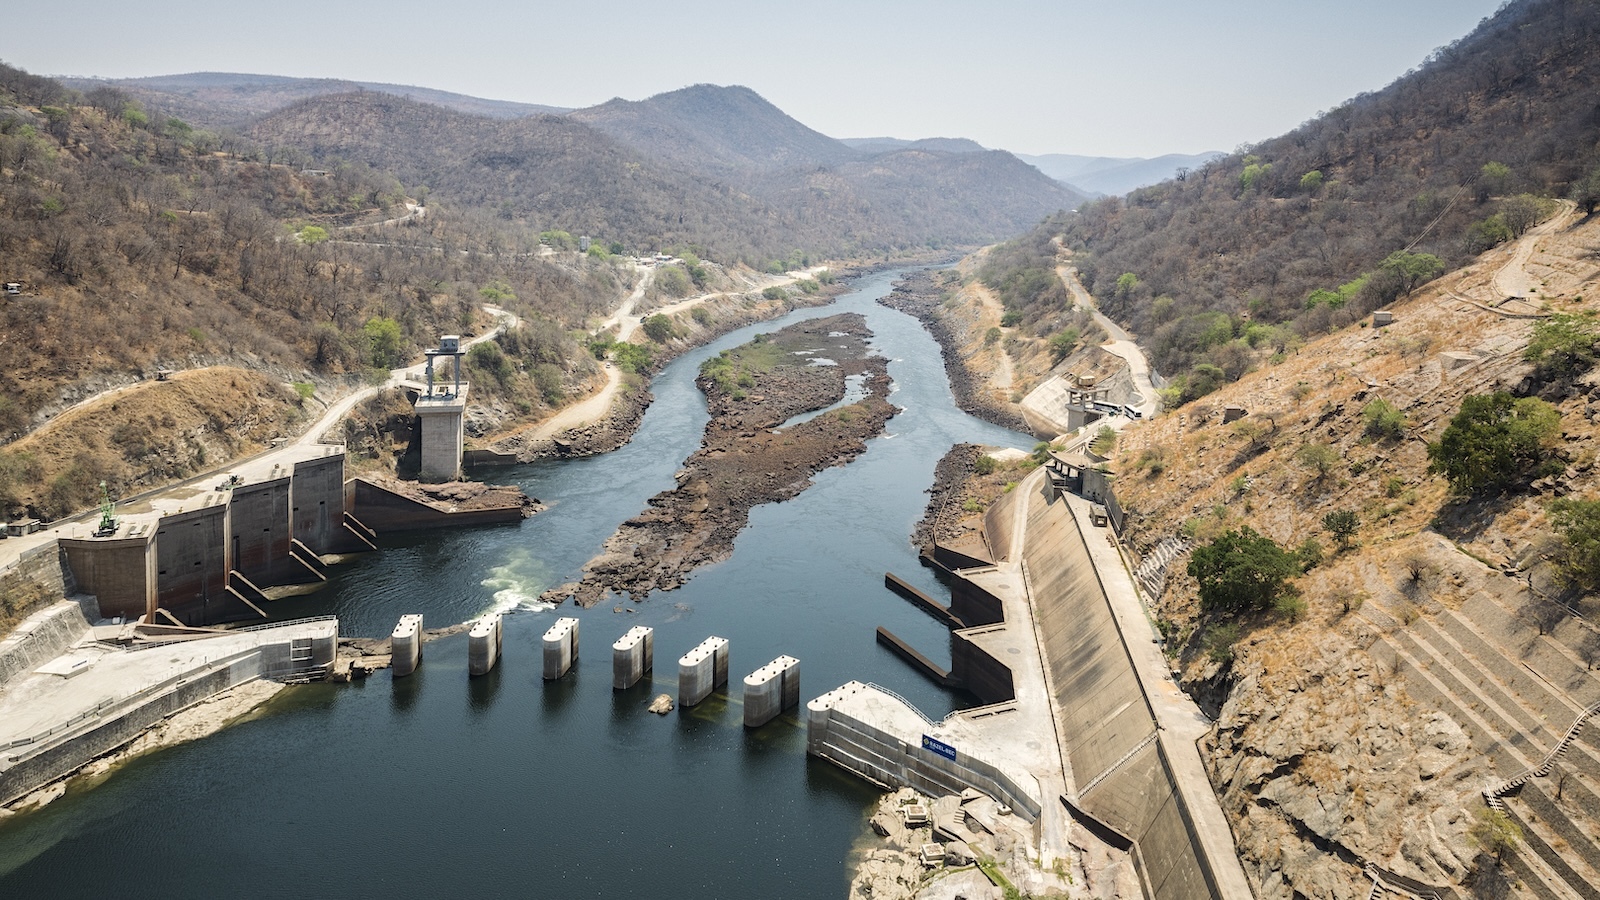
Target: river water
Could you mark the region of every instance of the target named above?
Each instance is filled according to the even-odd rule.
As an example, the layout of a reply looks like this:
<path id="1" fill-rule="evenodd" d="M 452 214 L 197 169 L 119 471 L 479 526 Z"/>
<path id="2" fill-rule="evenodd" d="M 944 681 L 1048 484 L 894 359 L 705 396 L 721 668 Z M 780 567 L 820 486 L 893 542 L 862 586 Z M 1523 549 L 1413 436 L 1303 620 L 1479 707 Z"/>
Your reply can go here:
<path id="1" fill-rule="evenodd" d="M 486 678 L 468 679 L 464 635 L 430 643 L 418 674 L 397 681 L 383 671 L 362 683 L 291 687 L 253 718 L 205 739 L 144 756 L 97 785 L 0 825 L 0 898 L 298 896 L 401 897 L 838 897 L 847 892 L 849 854 L 877 792 L 853 776 L 805 756 L 803 720 L 794 712 L 754 732 L 742 727 L 741 677 L 782 653 L 800 658 L 803 700 L 854 679 L 885 684 L 937 719 L 962 701 L 919 677 L 874 642 L 874 628 L 885 625 L 937 660 L 949 658 L 945 629 L 882 587 L 888 570 L 939 596 L 943 592 L 908 544 L 939 457 L 960 440 L 1027 448 L 1030 439 L 969 417 L 954 406 L 937 347 L 915 319 L 877 305 L 899 272 L 863 276 L 836 303 L 735 332 L 675 360 L 654 382 L 655 399 L 631 444 L 609 455 L 477 473 L 489 481 L 518 483 L 551 508 L 518 526 L 385 538 L 381 550 L 338 567 L 328 589 L 274 606 L 283 617 L 335 612 L 345 635 L 385 636 L 402 613 L 422 612 L 429 627 L 460 622 L 493 607 L 508 609 L 503 662 Z M 708 414 L 693 377 L 704 358 L 795 321 L 847 311 L 865 314 L 878 352 L 888 357 L 901 412 L 853 463 L 825 471 L 794 501 L 755 508 L 730 560 L 700 571 L 680 590 L 582 609 L 544 609 L 533 601 L 542 590 L 573 578 L 620 522 L 639 512 L 697 446 Z M 676 694 L 676 658 L 713 633 L 731 641 L 730 693 L 660 718 L 643 709 L 655 693 Z M 612 692 L 609 644 L 637 623 L 655 627 L 656 672 L 633 691 Z M 581 619 L 581 660 L 567 679 L 541 680 L 540 635 L 561 614 Z"/>

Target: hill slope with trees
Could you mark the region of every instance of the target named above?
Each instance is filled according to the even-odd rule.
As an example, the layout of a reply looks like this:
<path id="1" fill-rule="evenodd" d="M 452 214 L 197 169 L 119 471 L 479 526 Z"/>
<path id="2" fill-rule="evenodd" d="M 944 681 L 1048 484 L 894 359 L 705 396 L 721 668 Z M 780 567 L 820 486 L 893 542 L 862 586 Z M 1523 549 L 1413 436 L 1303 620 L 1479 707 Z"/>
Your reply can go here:
<path id="1" fill-rule="evenodd" d="M 600 236 L 644 248 L 692 245 L 713 258 L 764 266 L 774 259 L 795 262 L 794 254 L 829 257 L 893 253 L 984 243 L 1011 233 L 1057 210 L 1073 207 L 1081 198 L 1008 154 L 914 149 L 867 155 L 805 127 L 745 88 L 701 85 L 635 103 L 617 101 L 562 117 L 543 116 L 504 121 L 475 117 L 372 92 L 313 98 L 260 118 L 245 133 L 264 145 L 291 148 L 316 160 L 348 160 L 394 172 L 408 184 L 426 185 L 437 196 L 535 226 Z"/>
<path id="2" fill-rule="evenodd" d="M 1048 222 L 1045 231 L 1062 236 L 1087 284 L 1111 314 L 1142 335 L 1159 371 L 1182 378 L 1205 364 L 1204 381 L 1215 385 L 1214 370 L 1236 378 L 1248 361 L 1347 323 L 1410 292 L 1416 285 L 1522 232 L 1555 209 L 1547 200 L 1571 195 L 1592 210 L 1600 191 L 1600 60 L 1592 48 L 1600 27 L 1600 4 L 1570 0 L 1525 0 L 1505 6 L 1471 34 L 1435 52 L 1427 61 L 1383 90 L 1355 98 L 1289 133 L 1196 168 L 1179 179 L 1085 205 L 1079 215 Z M 1188 400 L 1202 392 L 1179 391 Z"/>

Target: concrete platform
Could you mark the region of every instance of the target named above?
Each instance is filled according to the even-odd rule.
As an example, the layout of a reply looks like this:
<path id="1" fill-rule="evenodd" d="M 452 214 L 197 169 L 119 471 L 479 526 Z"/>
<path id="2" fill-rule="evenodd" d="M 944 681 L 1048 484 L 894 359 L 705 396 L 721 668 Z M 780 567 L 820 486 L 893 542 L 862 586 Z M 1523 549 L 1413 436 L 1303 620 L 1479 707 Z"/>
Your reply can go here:
<path id="1" fill-rule="evenodd" d="M 121 745 L 160 718 L 237 684 L 263 677 L 283 678 L 315 670 L 319 664 L 330 663 L 337 643 L 338 623 L 332 616 L 182 641 L 111 648 L 88 637 L 60 657 L 7 681 L 0 692 L 0 803 L 6 803 Z"/>

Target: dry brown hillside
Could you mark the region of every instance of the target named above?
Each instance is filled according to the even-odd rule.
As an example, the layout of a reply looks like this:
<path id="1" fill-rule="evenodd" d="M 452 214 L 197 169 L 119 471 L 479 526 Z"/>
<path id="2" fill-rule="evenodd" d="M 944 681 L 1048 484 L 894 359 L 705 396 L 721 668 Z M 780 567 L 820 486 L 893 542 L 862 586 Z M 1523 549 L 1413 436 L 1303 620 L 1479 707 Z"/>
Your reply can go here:
<path id="1" fill-rule="evenodd" d="M 266 448 L 273 438 L 290 436 L 303 426 L 302 401 L 292 388 L 259 372 L 218 366 L 176 373 L 169 382 L 149 381 L 116 391 L 57 416 L 49 425 L 9 445 L 0 460 L 0 507 L 26 509 L 30 514 L 49 519 L 88 508 L 100 501 L 100 481 L 107 481 L 114 499 L 161 486 Z"/>
<path id="2" fill-rule="evenodd" d="M 1600 660 L 1600 602 L 1566 587 L 1551 560 L 1557 545 L 1547 508 L 1556 497 L 1600 498 L 1595 439 L 1600 411 L 1600 371 L 1544 393 L 1561 413 L 1561 438 L 1552 452 L 1567 461 L 1566 472 L 1499 496 L 1456 500 L 1443 478 L 1428 474 L 1427 442 L 1436 439 L 1469 394 L 1527 390 L 1531 368 L 1522 355 L 1539 315 L 1600 310 L 1600 220 L 1566 214 L 1525 253 L 1492 252 L 1393 307 L 1394 324 L 1379 328 L 1365 322 L 1319 339 L 1199 401 L 1123 431 L 1114 462 L 1118 498 L 1130 515 L 1126 537 L 1144 558 L 1166 557 L 1185 540 L 1201 544 L 1245 524 L 1291 548 L 1314 539 L 1327 557 L 1295 581 L 1305 606 L 1292 621 L 1274 613 L 1236 623 L 1200 613 L 1196 587 L 1179 552 L 1154 611 L 1168 635 L 1184 684 L 1219 715 L 1207 748 L 1214 781 L 1262 897 L 1348 897 L 1366 894 L 1365 861 L 1473 896 L 1493 896 L 1504 878 L 1515 896 L 1593 897 L 1600 875 L 1600 740 L 1580 735 L 1551 771 L 1506 794 L 1502 822 L 1521 828 L 1494 864 L 1483 792 L 1544 761 L 1582 710 L 1600 700 L 1600 681 L 1589 669 Z M 1404 437 L 1386 440 L 1367 436 L 1363 409 L 1380 398 L 1405 414 Z M 1353 511 L 1360 521 L 1351 547 L 1341 552 L 1322 520 L 1335 511 Z M 1506 303 L 1507 280 L 1526 272 L 1535 296 Z M 1246 417 L 1223 424 L 1228 406 L 1246 409 Z"/>

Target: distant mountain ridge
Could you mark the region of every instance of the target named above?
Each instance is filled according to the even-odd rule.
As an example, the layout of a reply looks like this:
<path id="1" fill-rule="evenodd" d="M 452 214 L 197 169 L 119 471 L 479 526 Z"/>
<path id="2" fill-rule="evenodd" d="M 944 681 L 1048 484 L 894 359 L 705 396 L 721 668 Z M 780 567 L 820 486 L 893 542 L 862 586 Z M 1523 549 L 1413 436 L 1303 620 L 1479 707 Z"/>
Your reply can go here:
<path id="1" fill-rule="evenodd" d="M 699 84 L 632 102 L 617 98 L 603 104 L 569 113 L 567 118 L 585 123 L 653 157 L 687 168 L 728 170 L 747 169 L 774 169 L 799 166 L 835 165 L 860 156 L 851 148 L 796 121 L 749 88 L 741 86 L 723 87 Z"/>
<path id="2" fill-rule="evenodd" d="M 954 153 L 985 152 L 986 148 L 974 141 L 964 138 L 945 138 L 939 137 L 914 140 L 908 140 L 889 137 L 866 138 L 841 139 L 841 142 L 853 148 L 871 153 L 879 153 L 905 149 L 931 150 Z"/>
<path id="3" fill-rule="evenodd" d="M 359 161 L 393 172 L 407 184 L 425 184 L 442 200 L 486 208 L 544 229 L 557 228 L 649 248 L 688 244 L 705 248 L 714 258 L 761 263 L 788 256 L 797 248 L 830 256 L 975 245 L 1002 238 L 1084 199 L 1001 150 L 964 154 L 912 149 L 877 155 L 863 153 L 801 125 L 746 88 L 700 85 L 636 102 L 616 101 L 569 115 L 493 120 L 372 91 L 309 98 L 256 120 L 245 133 L 264 144 L 295 148 L 317 159 Z"/>
<path id="4" fill-rule="evenodd" d="M 122 79 L 63 78 L 62 83 L 86 92 L 100 86 L 114 87 L 197 126 L 207 128 L 238 126 L 253 118 L 307 98 L 363 90 L 403 97 L 468 114 L 504 119 L 543 114 L 565 114 L 568 108 L 489 99 L 415 86 L 370 82 L 237 73 L 204 72 Z"/>
<path id="5" fill-rule="evenodd" d="M 1051 177 L 1082 190 L 1098 194 L 1120 196 L 1138 188 L 1159 183 L 1173 177 L 1182 169 L 1193 169 L 1225 155 L 1217 150 L 1196 154 L 1168 154 L 1153 158 L 1130 158 L 1096 157 L 1067 154 L 1017 155 Z"/>

